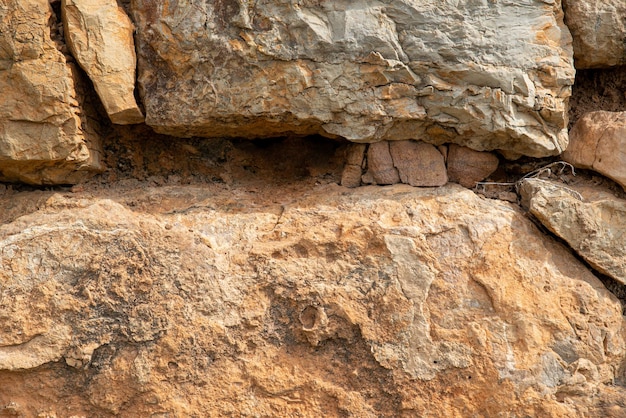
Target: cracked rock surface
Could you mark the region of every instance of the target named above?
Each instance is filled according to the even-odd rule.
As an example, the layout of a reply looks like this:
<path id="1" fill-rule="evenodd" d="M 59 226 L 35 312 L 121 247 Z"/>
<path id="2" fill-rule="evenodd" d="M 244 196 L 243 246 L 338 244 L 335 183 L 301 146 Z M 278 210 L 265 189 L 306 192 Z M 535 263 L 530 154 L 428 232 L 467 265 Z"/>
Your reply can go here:
<path id="1" fill-rule="evenodd" d="M 85 178 L 89 173 L 102 170 L 98 138 L 84 113 L 82 92 L 79 88 L 80 79 L 74 66 L 69 63 L 52 37 L 56 25 L 52 9 L 47 0 L 9 0 L 0 3 L 0 91 L 2 95 L 0 102 L 0 181 L 19 181 L 36 184 L 56 184 L 73 183 Z"/>
<path id="2" fill-rule="evenodd" d="M 550 230 L 565 241 L 584 259 L 595 269 L 626 286 L 626 201 L 615 197 L 607 193 L 598 192 L 590 188 L 579 188 L 536 179 L 527 179 L 522 184 L 521 191 L 523 200 L 531 213 L 536 217 Z"/>
<path id="3" fill-rule="evenodd" d="M 177 416 L 389 416 L 455 416 L 508 414 L 558 417 L 611 416 L 625 393 L 612 383 L 622 378 L 625 324 L 620 303 L 567 249 L 539 232 L 515 205 L 484 199 L 457 185 L 424 190 L 404 185 L 350 189 L 331 184 L 287 190 L 269 187 L 256 193 L 224 186 L 191 186 L 131 187 L 124 188 L 60 192 L 29 192 L 1 197 L 0 256 L 0 404 L 8 412 L 30 416 L 45 413 L 60 416 L 148 416 L 156 413 Z"/>
<path id="4" fill-rule="evenodd" d="M 134 0 L 131 7 L 138 30 L 139 83 L 146 110 L 146 123 L 160 132 L 176 136 L 227 136 L 262 137 L 289 133 L 334 135 L 358 142 L 416 139 L 436 144 L 453 142 L 478 150 L 500 150 L 537 157 L 560 154 L 567 145 L 567 103 L 574 77 L 570 31 L 564 25 L 560 1 L 522 0 L 517 2 L 413 0 L 373 1 L 256 1 L 226 0 L 215 2 L 160 3 L 147 0 Z"/>

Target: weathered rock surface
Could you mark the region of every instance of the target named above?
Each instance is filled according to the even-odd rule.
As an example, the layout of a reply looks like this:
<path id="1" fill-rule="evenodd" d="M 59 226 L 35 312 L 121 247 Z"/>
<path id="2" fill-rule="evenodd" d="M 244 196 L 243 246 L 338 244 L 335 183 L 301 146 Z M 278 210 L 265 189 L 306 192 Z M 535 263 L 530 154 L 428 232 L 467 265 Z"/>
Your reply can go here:
<path id="1" fill-rule="evenodd" d="M 145 0 L 136 0 L 131 4 L 138 30 L 139 85 L 146 109 L 146 122 L 159 132 L 179 136 L 231 136 L 260 137 L 291 133 L 339 136 L 358 142 L 417 139 L 436 144 L 453 142 L 479 150 L 501 149 L 523 155 L 542 156 L 560 154 L 567 145 L 567 101 L 574 78 L 571 37 L 562 20 L 561 2 L 557 1 L 528 0 L 512 2 L 415 0 L 318 2 L 274 1 L 247 2 L 232 0 L 207 3 L 161 3 Z"/>
<path id="2" fill-rule="evenodd" d="M 77 77 L 72 66 L 67 64 L 64 56 L 57 48 L 51 37 L 52 10 L 47 0 L 8 0 L 0 4 L 0 91 L 2 95 L 0 102 L 0 180 L 17 181 L 38 184 L 73 183 L 86 176 L 88 172 L 101 169 L 99 144 L 96 136 L 91 134 L 85 125 L 89 123 L 84 116 L 80 104 L 82 98 L 76 91 Z"/>
<path id="3" fill-rule="evenodd" d="M 575 63 L 576 67 L 581 69 L 590 68 L 601 68 L 626 64 L 626 3 L 622 0 L 563 0 L 565 15 L 565 21 L 573 36 L 573 43 Z"/>
<path id="4" fill-rule="evenodd" d="M 118 124 L 134 124 L 143 122 L 144 118 L 135 100 L 134 94 L 136 70 L 136 58 L 133 35 L 134 27 L 128 16 L 115 0 L 62 0 L 63 21 L 67 43 L 74 57 L 89 76 L 112 122 Z"/>
<path id="5" fill-rule="evenodd" d="M 469 188 L 474 188 L 478 182 L 484 179 L 493 173 L 498 168 L 499 160 L 497 156 L 492 153 L 475 151 L 468 148 L 453 144 L 448 147 L 446 163 L 447 169 L 447 174 L 450 180 Z"/>
<path id="6" fill-rule="evenodd" d="M 454 184 L 438 189 L 418 189 L 407 186 L 347 188 L 327 184 L 296 195 L 281 188 L 262 194 L 215 186 L 140 187 L 69 193 L 34 192 L 0 197 L 0 205 L 9 209 L 0 213 L 0 405 L 7 405 L 3 413 L 57 416 L 317 416 L 529 416 L 564 417 L 619 416 L 625 391 L 614 383 L 623 378 L 625 325 L 620 303 L 565 247 L 540 233 L 515 205 L 484 199 Z"/>
<path id="7" fill-rule="evenodd" d="M 392 156 L 394 165 L 397 169 L 402 183 L 418 187 L 434 187 L 441 186 L 447 183 L 448 179 L 444 157 L 437 148 L 432 145 L 421 142 L 411 141 L 394 141 L 390 143 L 390 152 Z"/>
<path id="8" fill-rule="evenodd" d="M 365 159 L 365 154 L 367 146 L 364 144 L 358 144 L 354 143 L 349 145 L 345 157 L 345 165 L 342 172 L 341 185 L 353 188 L 361 185 L 361 179 L 363 171 Z"/>
<path id="9" fill-rule="evenodd" d="M 555 234 L 563 239 L 582 257 L 598 271 L 626 285 L 626 201 L 604 193 L 593 193 L 589 190 L 580 190 L 560 184 L 536 179 L 524 180 L 521 189 L 523 201 L 531 213 Z"/>
<path id="10" fill-rule="evenodd" d="M 390 185 L 400 183 L 421 187 L 435 187 L 445 185 L 448 180 L 444 156 L 437 148 L 432 145 L 417 141 L 382 141 L 368 145 L 365 162 L 360 167 L 347 161 L 343 172 L 341 184 L 350 187 L 356 187 L 361 184 Z M 356 177 L 357 172 L 364 173 L 357 184 Z"/>
<path id="11" fill-rule="evenodd" d="M 570 144 L 563 155 L 563 159 L 577 167 L 594 170 L 614 180 L 626 189 L 626 112 L 617 112 L 598 111 L 588 113 L 578 120 L 570 132 Z"/>
<path id="12" fill-rule="evenodd" d="M 367 156 L 367 162 L 366 183 L 370 183 L 382 185 L 396 184 L 400 182 L 400 177 L 391 155 L 389 141 L 382 141 L 380 142 L 371 144 L 368 149 Z"/>

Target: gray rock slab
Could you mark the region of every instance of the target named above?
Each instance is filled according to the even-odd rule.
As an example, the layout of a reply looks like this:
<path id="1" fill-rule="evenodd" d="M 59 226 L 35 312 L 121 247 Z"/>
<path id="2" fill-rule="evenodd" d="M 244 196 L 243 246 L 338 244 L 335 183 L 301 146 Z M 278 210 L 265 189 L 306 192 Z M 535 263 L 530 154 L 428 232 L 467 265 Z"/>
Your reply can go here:
<path id="1" fill-rule="evenodd" d="M 253 138 L 290 134 L 319 134 L 360 142 L 417 139 L 437 145 L 451 141 L 477 150 L 500 150 L 537 157 L 560 154 L 567 145 L 567 102 L 574 79 L 573 55 L 569 30 L 564 24 L 561 1 L 530 0 L 512 1 L 462 0 L 451 2 L 420 0 L 304 2 L 296 1 L 226 1 L 202 3 L 178 2 L 175 6 L 149 0 L 134 0 L 131 7 L 137 29 L 139 86 L 146 110 L 146 123 L 159 132 L 179 136 L 232 136 Z"/>

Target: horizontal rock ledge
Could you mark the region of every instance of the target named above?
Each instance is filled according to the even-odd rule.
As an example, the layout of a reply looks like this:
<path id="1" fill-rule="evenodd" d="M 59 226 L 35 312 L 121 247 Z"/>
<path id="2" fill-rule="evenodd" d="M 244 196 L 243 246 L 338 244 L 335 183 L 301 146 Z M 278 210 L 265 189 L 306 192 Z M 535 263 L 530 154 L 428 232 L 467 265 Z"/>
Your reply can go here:
<path id="1" fill-rule="evenodd" d="M 560 1 L 482 2 L 464 0 L 450 4 L 436 0 L 411 2 L 396 0 L 383 4 L 361 1 L 333 3 L 266 2 L 218 2 L 207 8 L 179 4 L 175 9 L 146 0 L 136 0 L 131 7 L 137 29 L 140 91 L 146 110 L 146 123 L 158 132 L 180 137 L 207 136 L 269 137 L 291 133 L 345 138 L 357 142 L 377 142 L 381 140 L 418 140 L 433 144 L 455 143 L 477 150 L 499 150 L 536 157 L 560 154 L 567 145 L 567 102 L 574 79 L 571 37 L 563 19 Z"/>

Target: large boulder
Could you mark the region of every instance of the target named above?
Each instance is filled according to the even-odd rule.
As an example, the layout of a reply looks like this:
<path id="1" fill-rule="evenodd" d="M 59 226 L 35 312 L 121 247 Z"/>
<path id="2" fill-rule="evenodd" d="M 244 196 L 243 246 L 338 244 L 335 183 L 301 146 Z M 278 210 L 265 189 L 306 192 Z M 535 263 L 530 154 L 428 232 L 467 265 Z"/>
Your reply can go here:
<path id="1" fill-rule="evenodd" d="M 570 34 L 562 19 L 561 1 L 529 0 L 510 2 L 463 0 L 443 3 L 439 0 L 345 1 L 336 2 L 256 1 L 227 0 L 198 5 L 194 2 L 161 3 L 149 0 L 133 0 L 132 8 L 138 31 L 139 84 L 146 110 L 146 123 L 160 132 L 178 136 L 211 136 L 264 137 L 291 133 L 336 136 L 359 142 L 416 139 L 435 144 L 454 142 L 479 150 L 502 150 L 536 157 L 559 154 L 567 145 L 567 103 L 574 74 Z"/>
<path id="2" fill-rule="evenodd" d="M 626 2 L 622 0 L 562 0 L 565 12 L 565 21 L 572 34 L 576 69 L 611 67 L 626 64 Z"/>
<path id="3" fill-rule="evenodd" d="M 614 180 L 626 189 L 626 112 L 595 111 L 586 114 L 577 121 L 570 132 L 570 144 L 561 158 L 579 168 L 594 170 Z"/>
<path id="4" fill-rule="evenodd" d="M 90 123 L 84 114 L 80 104 L 82 97 L 77 92 L 78 75 L 75 68 L 68 64 L 65 57 L 58 49 L 50 34 L 55 32 L 55 23 L 52 17 L 52 10 L 47 0 L 8 0 L 0 4 L 0 91 L 2 95 L 0 102 L 0 181 L 20 181 L 36 184 L 54 184 L 73 183 L 102 168 L 100 161 L 100 149 L 97 136 L 86 125 Z"/>
<path id="5" fill-rule="evenodd" d="M 347 416 L 370 417 L 427 416 L 528 416 L 557 417 L 618 416 L 625 394 L 618 382 L 625 353 L 624 319 L 620 303 L 565 247 L 540 232 L 515 205 L 484 199 L 457 185 L 422 190 L 405 185 L 352 189 L 329 184 L 290 195 L 280 185 L 255 194 L 229 188 L 179 186 L 148 188 L 136 188 L 79 193 L 34 192 L 0 197 L 0 225 L 0 407 L 4 416 Z"/>
<path id="6" fill-rule="evenodd" d="M 129 18 L 116 0 L 62 0 L 62 13 L 67 43 L 74 57 L 91 79 L 108 115 L 114 124 L 136 124 L 144 121 L 143 115 L 137 104 L 134 96 L 136 72 L 136 59 L 133 35 L 134 27 Z"/>

